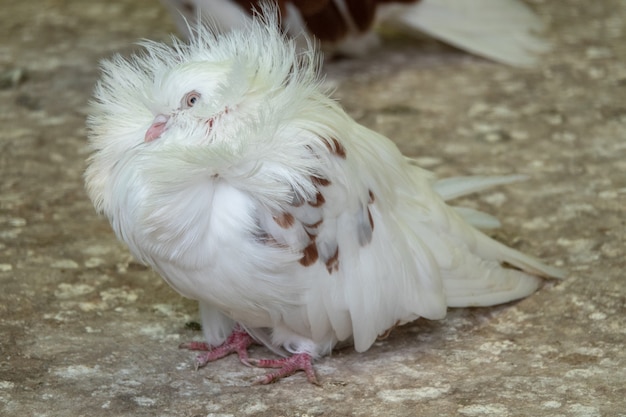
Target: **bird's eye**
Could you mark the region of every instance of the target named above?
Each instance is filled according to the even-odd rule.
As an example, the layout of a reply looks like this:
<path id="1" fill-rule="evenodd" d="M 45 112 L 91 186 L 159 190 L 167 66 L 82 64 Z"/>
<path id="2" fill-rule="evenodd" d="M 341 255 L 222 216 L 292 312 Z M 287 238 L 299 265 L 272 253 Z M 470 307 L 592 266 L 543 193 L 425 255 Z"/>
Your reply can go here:
<path id="1" fill-rule="evenodd" d="M 197 91 L 192 91 L 188 93 L 187 93 L 183 99 L 183 106 L 186 108 L 190 108 L 194 106 L 199 100 L 201 96 Z"/>

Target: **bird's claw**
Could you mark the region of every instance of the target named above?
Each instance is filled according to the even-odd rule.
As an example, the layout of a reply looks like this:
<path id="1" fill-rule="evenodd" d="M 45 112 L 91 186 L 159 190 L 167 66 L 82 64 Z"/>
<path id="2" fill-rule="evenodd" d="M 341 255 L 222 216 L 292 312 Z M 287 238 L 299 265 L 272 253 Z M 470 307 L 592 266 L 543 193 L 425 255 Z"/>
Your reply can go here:
<path id="1" fill-rule="evenodd" d="M 232 353 L 237 353 L 240 361 L 247 366 L 251 366 L 248 355 L 247 349 L 254 341 L 248 333 L 237 327 L 233 331 L 224 343 L 218 346 L 213 346 L 207 343 L 194 341 L 182 343 L 178 347 L 189 350 L 204 351 L 200 354 L 196 357 L 195 367 L 196 371 L 208 363 L 222 358 Z"/>
<path id="2" fill-rule="evenodd" d="M 255 381 L 253 385 L 264 385 L 272 383 L 291 375 L 298 371 L 304 371 L 309 382 L 315 385 L 320 385 L 315 374 L 312 364 L 312 358 L 309 354 L 303 353 L 295 354 L 287 358 L 275 359 L 257 359 L 249 358 L 247 349 L 255 340 L 245 331 L 237 326 L 223 344 L 217 346 L 213 346 L 207 343 L 194 341 L 181 343 L 178 348 L 203 352 L 196 357 L 195 366 L 196 371 L 210 362 L 220 359 L 232 353 L 237 353 L 240 361 L 245 365 L 250 367 L 254 366 L 262 368 L 276 368 L 276 371 L 269 373 Z"/>
<path id="3" fill-rule="evenodd" d="M 255 366 L 263 368 L 278 368 L 277 371 L 269 373 L 255 381 L 252 385 L 266 385 L 278 381 L 278 380 L 291 375 L 298 371 L 304 371 L 309 382 L 315 385 L 320 385 L 315 374 L 312 363 L 312 358 L 309 354 L 303 353 L 299 353 L 286 358 L 278 359 L 250 359 L 250 363 Z"/>

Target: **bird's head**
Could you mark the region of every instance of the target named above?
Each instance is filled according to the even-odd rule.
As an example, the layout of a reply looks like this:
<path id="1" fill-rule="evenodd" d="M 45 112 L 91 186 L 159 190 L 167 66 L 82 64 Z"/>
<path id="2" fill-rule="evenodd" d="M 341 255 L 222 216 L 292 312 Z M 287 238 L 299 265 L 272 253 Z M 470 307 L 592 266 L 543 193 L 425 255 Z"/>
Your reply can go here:
<path id="1" fill-rule="evenodd" d="M 121 195 L 128 192 L 126 185 L 143 181 L 151 186 L 158 184 L 170 186 L 175 179 L 180 185 L 202 170 L 203 178 L 227 178 L 231 181 L 246 181 L 249 186 L 257 189 L 250 178 L 259 173 L 261 165 L 276 184 L 277 172 L 293 172 L 294 159 L 306 161 L 310 136 L 300 132 L 322 126 L 319 122 L 293 122 L 304 114 L 321 115 L 331 105 L 319 98 L 319 109 L 313 108 L 309 97 L 318 97 L 318 56 L 313 48 L 299 53 L 294 42 L 285 38 L 274 19 L 254 18 L 247 29 L 222 35 L 202 26 L 188 43 L 176 39 L 171 45 L 149 41 L 143 42 L 144 52 L 125 58 L 118 55 L 102 63 L 102 76 L 96 86 L 88 120 L 90 155 L 85 175 L 87 190 L 98 211 L 110 214 Z M 282 190 L 291 190 L 290 180 L 279 184 Z M 310 172 L 311 167 L 302 167 L 301 172 Z M 289 171 L 277 166 L 291 166 Z"/>
<path id="2" fill-rule="evenodd" d="M 244 74 L 239 74 L 238 82 L 234 84 L 232 79 L 237 71 L 232 61 L 216 62 L 199 62 L 181 63 L 157 76 L 149 89 L 151 98 L 146 103 L 147 108 L 153 117 L 145 131 L 143 142 L 147 144 L 157 141 L 169 142 L 176 141 L 191 144 L 207 144 L 214 131 L 214 127 L 221 122 L 226 115 L 237 107 L 243 99 L 249 81 Z"/>

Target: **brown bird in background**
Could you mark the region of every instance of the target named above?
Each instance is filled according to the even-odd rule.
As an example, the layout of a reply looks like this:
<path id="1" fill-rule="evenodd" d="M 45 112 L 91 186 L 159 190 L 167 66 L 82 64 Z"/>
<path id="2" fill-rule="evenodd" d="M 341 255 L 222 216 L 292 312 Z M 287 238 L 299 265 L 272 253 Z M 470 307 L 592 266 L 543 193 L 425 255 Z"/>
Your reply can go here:
<path id="1" fill-rule="evenodd" d="M 361 56 L 380 44 L 378 36 L 373 29 L 380 26 L 393 28 L 410 34 L 423 33 L 461 49 L 492 60 L 514 66 L 527 67 L 536 64 L 539 55 L 549 49 L 548 43 L 536 34 L 545 27 L 540 19 L 521 0 L 274 0 L 280 10 L 282 30 L 304 44 L 306 36 L 312 36 L 321 42 L 322 50 L 328 55 Z M 189 27 L 193 27 L 199 17 L 224 32 L 243 28 L 251 18 L 254 10 L 259 10 L 263 0 L 161 0 L 170 9 L 180 31 L 189 36 Z"/>

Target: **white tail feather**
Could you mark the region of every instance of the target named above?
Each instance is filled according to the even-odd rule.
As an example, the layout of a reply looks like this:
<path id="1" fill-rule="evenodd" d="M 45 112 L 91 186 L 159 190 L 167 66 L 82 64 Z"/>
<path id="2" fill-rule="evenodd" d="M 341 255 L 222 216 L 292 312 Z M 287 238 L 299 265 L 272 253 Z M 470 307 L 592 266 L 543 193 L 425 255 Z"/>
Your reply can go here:
<path id="1" fill-rule="evenodd" d="M 484 230 L 493 229 L 498 229 L 501 225 L 500 221 L 495 217 L 489 214 L 480 211 L 465 207 L 453 207 L 457 213 L 461 215 L 461 217 L 476 228 Z"/>
<path id="2" fill-rule="evenodd" d="M 467 307 L 490 306 L 512 301 L 523 298 L 535 292 L 541 284 L 541 279 L 517 270 L 495 270 L 486 272 L 480 279 L 469 280 L 449 279 L 443 279 L 446 296 L 446 302 L 449 307 Z"/>
<path id="3" fill-rule="evenodd" d="M 496 186 L 525 181 L 528 177 L 524 175 L 507 175 L 505 176 L 467 176 L 446 178 L 437 180 L 433 185 L 436 192 L 446 201 L 470 194 L 485 190 Z"/>
<path id="4" fill-rule="evenodd" d="M 526 180 L 528 178 L 523 175 L 510 175 L 506 176 L 495 176 L 491 177 L 485 176 L 475 176 L 455 177 L 438 180 L 433 184 L 435 191 L 446 201 L 493 187 Z M 464 207 L 453 207 L 456 211 L 466 221 L 475 227 L 483 230 L 500 228 L 501 224 L 497 218 L 489 214 L 476 210 Z"/>
<path id="5" fill-rule="evenodd" d="M 410 5 L 389 5 L 381 6 L 379 18 L 381 23 L 386 24 L 399 25 L 422 32 L 457 47 L 487 58 L 514 66 L 527 67 L 535 65 L 539 54 L 549 51 L 550 47 L 548 43 L 535 34 L 543 29 L 543 23 L 528 7 L 518 0 L 424 0 Z"/>
<path id="6" fill-rule="evenodd" d="M 537 277 L 565 278 L 565 272 L 557 268 L 546 265 L 540 261 L 494 240 L 474 229 L 470 234 L 475 238 L 474 253 L 460 251 L 458 255 L 463 257 L 461 263 L 466 273 L 453 272 L 443 277 L 447 306 L 454 307 L 487 306 L 507 302 L 525 297 L 537 290 L 542 281 Z M 456 177 L 435 181 L 434 188 L 445 201 L 497 186 L 522 181 L 528 178 L 523 175 L 493 176 L 480 176 Z M 454 207 L 455 211 L 467 222 L 478 229 L 492 229 L 500 226 L 499 221 L 491 215 L 472 209 L 461 207 Z M 501 261 L 521 270 L 500 268 Z"/>
<path id="7" fill-rule="evenodd" d="M 449 307 L 465 307 L 494 305 L 507 302 L 526 297 L 538 289 L 542 281 L 539 277 L 544 277 L 561 279 L 565 277 L 565 271 L 544 264 L 539 260 L 508 247 L 501 243 L 494 240 L 478 231 L 474 230 L 475 245 L 474 252 L 466 251 L 456 251 L 458 265 L 463 269 L 454 269 L 442 274 L 446 297 L 446 302 Z M 509 264 L 512 268 L 501 267 L 502 262 Z"/>
<path id="8" fill-rule="evenodd" d="M 496 241 L 479 232 L 478 246 L 487 249 L 485 250 L 497 254 L 495 258 L 535 275 L 548 278 L 564 279 L 567 273 L 561 269 L 547 265 L 533 257 L 522 253 L 501 243 Z M 488 255 L 484 254 L 486 259 L 490 259 Z"/>
<path id="9" fill-rule="evenodd" d="M 540 261 L 530 256 L 524 254 L 498 242 L 479 232 L 477 246 L 486 250 L 480 255 L 486 259 L 501 260 L 523 270 L 543 277 L 564 278 L 565 274 L 563 270 L 545 265 Z M 522 175 L 508 175 L 506 176 L 476 176 L 454 177 L 438 180 L 433 185 L 436 192 L 446 201 L 493 187 L 523 181 L 529 177 Z M 457 213 L 473 226 L 482 229 L 494 229 L 500 226 L 498 219 L 486 213 L 463 207 L 454 207 Z"/>

